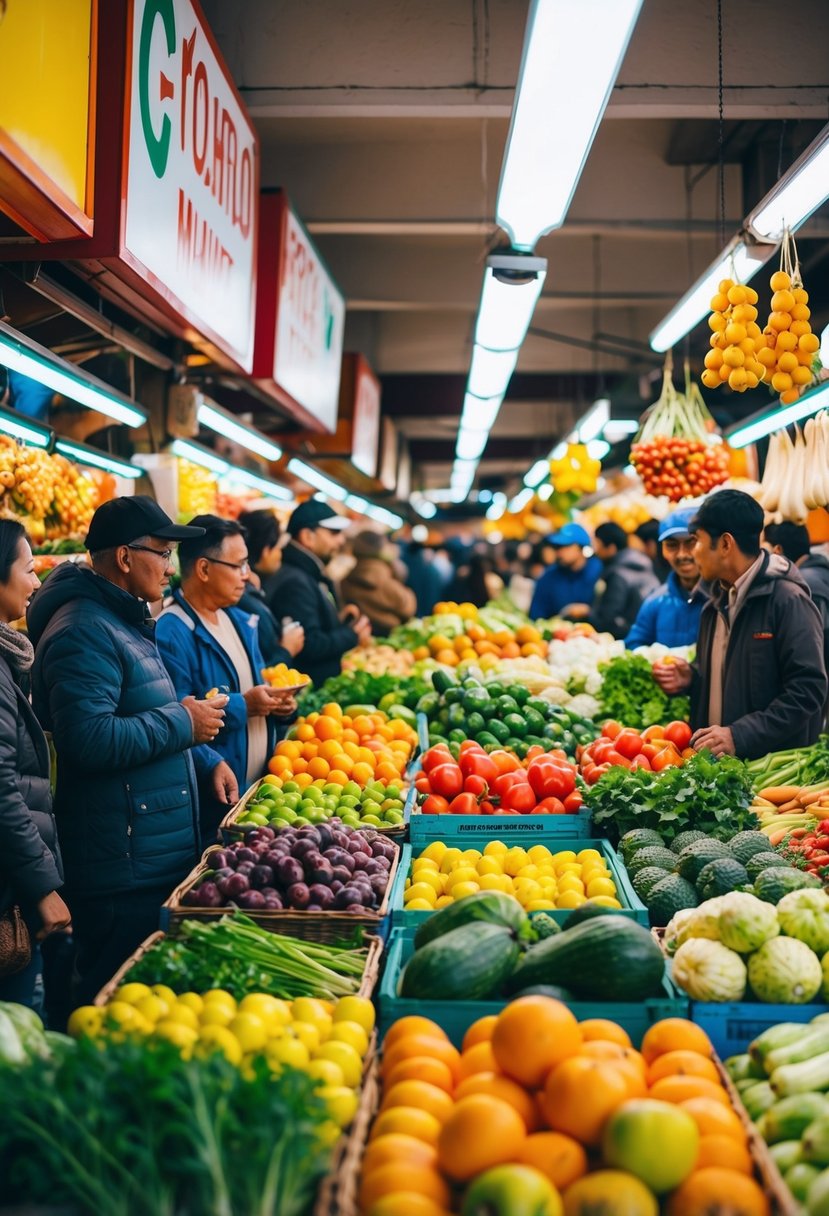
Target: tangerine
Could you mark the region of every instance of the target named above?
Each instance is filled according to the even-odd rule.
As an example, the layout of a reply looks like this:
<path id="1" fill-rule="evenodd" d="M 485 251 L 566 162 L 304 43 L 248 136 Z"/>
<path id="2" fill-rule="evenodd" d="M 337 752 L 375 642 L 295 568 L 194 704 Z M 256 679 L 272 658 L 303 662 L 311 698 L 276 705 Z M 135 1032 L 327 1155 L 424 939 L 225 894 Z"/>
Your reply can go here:
<path id="1" fill-rule="evenodd" d="M 586 1056 L 575 1056 L 561 1062 L 547 1077 L 542 1104 L 549 1127 L 570 1136 L 584 1144 L 594 1146 L 599 1144 L 605 1123 L 612 1113 L 629 1098 L 628 1083 L 621 1073 L 611 1062 L 592 1059 Z"/>
<path id="2" fill-rule="evenodd" d="M 422 1194 L 444 1208 L 448 1208 L 452 1199 L 449 1187 L 437 1169 L 397 1160 L 380 1166 L 369 1173 L 362 1175 L 359 1191 L 359 1201 L 361 1210 L 369 1209 L 376 1201 L 387 1195 L 402 1191 L 407 1191 Z"/>
<path id="3" fill-rule="evenodd" d="M 463 1182 L 494 1166 L 516 1160 L 526 1138 L 525 1123 L 512 1105 L 487 1094 L 474 1094 L 459 1100 L 445 1121 L 438 1139 L 438 1158 L 442 1171 L 457 1181 Z"/>
<path id="4" fill-rule="evenodd" d="M 662 1078 L 677 1075 L 701 1077 L 719 1084 L 719 1074 L 712 1060 L 692 1051 L 676 1050 L 661 1055 L 648 1067 L 647 1076 L 648 1084 L 652 1086 Z"/>
<path id="5" fill-rule="evenodd" d="M 496 1014 L 491 1014 L 478 1019 L 470 1025 L 464 1035 L 462 1043 L 462 1052 L 466 1052 L 471 1047 L 483 1041 L 491 1041 L 493 1031 L 498 1019 Z M 486 873 L 486 870 L 479 870 L 480 873 Z"/>
<path id="6" fill-rule="evenodd" d="M 450 1216 L 449 1211 L 444 1207 L 425 1195 L 409 1191 L 395 1191 L 381 1197 L 368 1210 L 365 1216 L 399 1216 L 402 1212 L 409 1216 Z"/>
<path id="7" fill-rule="evenodd" d="M 422 1080 L 434 1085 L 450 1094 L 454 1092 L 454 1080 L 452 1072 L 447 1064 L 442 1061 L 431 1056 L 413 1056 L 399 1061 L 389 1073 L 386 1082 L 389 1088 L 401 1081 L 408 1080 Z"/>
<path id="8" fill-rule="evenodd" d="M 474 1045 L 462 1053 L 460 1060 L 460 1078 L 467 1078 L 482 1072 L 498 1072 L 498 1065 L 493 1052 L 492 1045 L 488 1040 Z"/>
<path id="9" fill-rule="evenodd" d="M 563 1190 L 587 1172 L 588 1160 L 584 1148 L 574 1139 L 559 1132 L 543 1131 L 529 1135 L 521 1148 L 518 1160 L 522 1163 L 532 1166 L 548 1177 L 558 1189 Z"/>
<path id="10" fill-rule="evenodd" d="M 394 1022 L 384 1037 L 383 1046 L 385 1052 L 402 1038 L 407 1037 L 412 1033 L 425 1034 L 434 1039 L 441 1039 L 448 1042 L 448 1038 L 442 1028 L 434 1021 L 419 1015 L 408 1015 Z"/>
<path id="11" fill-rule="evenodd" d="M 528 1132 L 534 1131 L 541 1122 L 535 1102 L 523 1087 L 504 1075 L 493 1072 L 479 1072 L 462 1080 L 455 1091 L 455 1101 L 472 1094 L 485 1093 L 505 1101 L 514 1107 L 523 1120 Z"/>
<path id="12" fill-rule="evenodd" d="M 644 1035 L 640 1050 L 649 1065 L 659 1056 L 675 1050 L 695 1051 L 710 1058 L 712 1051 L 712 1045 L 705 1031 L 687 1019 L 679 1018 L 667 1018 L 653 1024 Z"/>
<path id="13" fill-rule="evenodd" d="M 699 1147 L 695 1170 L 711 1167 L 718 1167 L 732 1169 L 750 1176 L 753 1174 L 753 1161 L 747 1146 L 738 1142 L 735 1138 L 726 1134 L 713 1134 L 700 1137 Z"/>
<path id="14" fill-rule="evenodd" d="M 398 1106 L 379 1113 L 373 1125 L 370 1136 L 370 1141 L 386 1134 L 399 1133 L 416 1139 L 430 1145 L 436 1146 L 441 1125 L 438 1119 L 427 1111 L 419 1107 Z"/>
<path id="15" fill-rule="evenodd" d="M 414 1106 L 426 1111 L 443 1123 L 453 1109 L 453 1099 L 442 1089 L 427 1082 L 415 1079 L 398 1082 L 387 1090 L 380 1108 L 381 1112 L 400 1106 Z"/>
<path id="16" fill-rule="evenodd" d="M 402 1060 L 417 1056 L 425 1055 L 444 1062 L 449 1068 L 456 1083 L 460 1076 L 460 1055 L 457 1050 L 448 1040 L 425 1034 L 412 1034 L 399 1040 L 385 1050 L 380 1071 L 382 1077 L 386 1078 L 394 1067 Z"/>
<path id="17" fill-rule="evenodd" d="M 400 1133 L 389 1133 L 372 1139 L 364 1154 L 361 1168 L 363 1174 L 371 1173 L 374 1169 L 392 1162 L 435 1167 L 437 1159 L 436 1147 L 416 1138 Z"/>
<path id="18" fill-rule="evenodd" d="M 696 1097 L 705 1097 L 717 1101 L 730 1108 L 731 1102 L 724 1088 L 720 1085 L 705 1078 L 686 1075 L 672 1075 L 660 1079 L 649 1087 L 649 1096 L 658 1100 L 677 1104 Z"/>
<path id="19" fill-rule="evenodd" d="M 737 1170 L 718 1167 L 707 1167 L 693 1172 L 671 1196 L 666 1207 L 666 1216 L 700 1216 L 700 1213 L 721 1214 L 725 1216 L 769 1216 L 770 1208 L 768 1199 L 755 1181 Z"/>
<path id="20" fill-rule="evenodd" d="M 733 1108 L 706 1097 L 696 1097 L 685 1100 L 680 1104 L 691 1116 L 697 1124 L 701 1137 L 713 1135 L 727 1135 L 742 1144 L 746 1143 L 747 1135 L 742 1123 Z"/>
<path id="21" fill-rule="evenodd" d="M 618 1043 L 625 1047 L 632 1047 L 632 1043 L 629 1035 L 622 1027 L 608 1019 L 595 1018 L 593 1019 L 586 1019 L 579 1023 L 583 1041 L 588 1042 L 596 1040 Z"/>
<path id="22" fill-rule="evenodd" d="M 541 1086 L 549 1071 L 564 1060 L 578 1053 L 583 1043 L 577 1019 L 563 1003 L 553 998 L 534 995 L 520 998 L 510 1003 L 499 1016 L 492 1035 L 493 1053 L 501 1071 L 528 1087 L 537 1088 Z"/>

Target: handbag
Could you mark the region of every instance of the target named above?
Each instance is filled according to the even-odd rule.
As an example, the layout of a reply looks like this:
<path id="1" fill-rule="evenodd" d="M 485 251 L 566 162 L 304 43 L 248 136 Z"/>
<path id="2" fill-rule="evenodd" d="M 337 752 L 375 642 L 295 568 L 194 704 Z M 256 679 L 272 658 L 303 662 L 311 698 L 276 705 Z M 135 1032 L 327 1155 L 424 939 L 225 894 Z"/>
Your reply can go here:
<path id="1" fill-rule="evenodd" d="M 32 949 L 29 931 L 18 906 L 13 906 L 0 916 L 0 977 L 16 975 L 28 966 L 32 957 Z"/>

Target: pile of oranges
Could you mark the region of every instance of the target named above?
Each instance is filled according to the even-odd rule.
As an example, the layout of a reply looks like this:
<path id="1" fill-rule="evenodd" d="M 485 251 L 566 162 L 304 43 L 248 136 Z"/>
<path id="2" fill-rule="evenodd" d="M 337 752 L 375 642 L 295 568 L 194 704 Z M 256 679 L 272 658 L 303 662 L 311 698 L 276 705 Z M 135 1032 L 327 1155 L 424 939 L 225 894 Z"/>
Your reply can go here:
<path id="1" fill-rule="evenodd" d="M 509 659 L 534 656 L 546 658 L 548 648 L 541 633 L 532 625 L 523 626 L 515 632 L 506 628 L 496 632 L 488 631 L 476 621 L 468 621 L 464 632 L 453 639 L 441 634 L 433 635 L 426 644 L 413 651 L 415 660 L 431 658 L 446 666 L 455 667 L 466 661 L 477 662 L 486 655 L 496 659 Z"/>
<path id="2" fill-rule="evenodd" d="M 321 711 L 299 718 L 284 740 L 278 744 L 268 767 L 271 775 L 296 781 L 301 786 L 319 780 L 343 786 L 352 780 L 362 787 L 375 780 L 392 783 L 399 782 L 417 744 L 416 732 L 402 720 L 390 718 L 380 711 L 349 717 L 337 703 L 328 703 Z"/>
<path id="3" fill-rule="evenodd" d="M 435 1216 L 488 1210 L 495 1189 L 507 1186 L 535 1202 L 525 1208 L 552 1216 L 583 1216 L 590 1212 L 635 1211 L 642 1216 L 700 1216 L 728 1196 L 734 1216 L 769 1216 L 769 1203 L 754 1177 L 746 1130 L 721 1083 L 708 1038 L 702 1030 L 686 1019 L 670 1018 L 653 1024 L 636 1051 L 623 1027 L 600 1017 L 579 1022 L 562 1002 L 538 994 L 513 1001 L 500 1014 L 483 1017 L 468 1027 L 459 1052 L 436 1023 L 419 1015 L 402 1018 L 391 1027 L 382 1045 L 382 1098 L 363 1159 L 359 1195 L 362 1216 Z"/>

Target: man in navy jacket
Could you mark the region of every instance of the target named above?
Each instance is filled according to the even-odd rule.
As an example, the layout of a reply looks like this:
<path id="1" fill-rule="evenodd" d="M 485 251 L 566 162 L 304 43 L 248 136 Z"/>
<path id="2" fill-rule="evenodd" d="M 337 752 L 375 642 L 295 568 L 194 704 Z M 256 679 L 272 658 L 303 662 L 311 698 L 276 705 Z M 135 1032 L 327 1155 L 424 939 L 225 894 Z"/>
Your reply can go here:
<path id="1" fill-rule="evenodd" d="M 659 539 L 664 557 L 671 567 L 666 583 L 653 592 L 643 603 L 625 640 L 628 650 L 657 643 L 670 647 L 688 647 L 696 644 L 702 611 L 708 599 L 708 585 L 701 580 L 699 569 L 693 554 L 695 538 L 690 531 L 690 523 L 697 508 L 685 508 L 673 512 L 662 521 L 659 531 Z"/>

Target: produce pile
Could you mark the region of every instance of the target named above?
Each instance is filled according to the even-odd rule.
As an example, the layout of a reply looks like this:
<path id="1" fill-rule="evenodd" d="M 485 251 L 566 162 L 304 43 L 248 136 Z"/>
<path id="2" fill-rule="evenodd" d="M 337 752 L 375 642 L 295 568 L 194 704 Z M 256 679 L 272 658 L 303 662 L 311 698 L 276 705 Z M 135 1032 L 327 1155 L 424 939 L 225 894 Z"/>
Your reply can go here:
<path id="1" fill-rule="evenodd" d="M 431 657 L 437 663 L 446 667 L 456 667 L 463 662 L 482 663 L 487 659 L 487 666 L 495 666 L 497 660 L 547 656 L 547 645 L 540 630 L 529 624 L 522 625 L 516 630 L 502 626 L 495 630 L 489 630 L 478 620 L 464 619 L 464 630 L 455 634 L 438 632 L 430 635 L 427 642 L 414 650 L 414 658 L 420 661 Z"/>
<path id="2" fill-rule="evenodd" d="M 83 472 L 60 454 L 51 455 L 42 449 L 19 444 L 9 436 L 0 435 L 0 515 L 22 518 L 34 544 L 69 536 L 84 536 L 92 516 L 100 501 L 99 484 L 94 476 Z"/>
<path id="3" fill-rule="evenodd" d="M 811 509 L 829 506 L 829 417 L 824 410 L 807 420 L 802 431 L 796 425 L 794 442 L 785 427 L 773 433 L 769 440 L 769 448 L 758 500 L 768 514 L 776 519 L 804 523 Z"/>
<path id="4" fill-rule="evenodd" d="M 417 744 L 416 732 L 405 721 L 390 718 L 379 710 L 368 713 L 360 712 L 351 717 L 338 703 L 329 703 L 319 713 L 313 712 L 299 719 L 289 730 L 286 738 L 278 743 L 268 771 L 279 781 L 292 781 L 304 788 L 319 779 L 342 786 L 351 780 L 362 787 L 375 780 L 398 784 Z M 370 707 L 354 707 L 362 710 Z"/>
<path id="5" fill-rule="evenodd" d="M 597 693 L 601 715 L 624 722 L 629 726 L 640 729 L 655 725 L 671 723 L 678 719 L 688 719 L 691 706 L 687 697 L 668 697 L 656 683 L 652 675 L 652 662 L 641 653 L 624 652 L 599 666 L 600 683 Z M 659 656 L 660 663 L 671 662 L 671 655 Z"/>
<path id="6" fill-rule="evenodd" d="M 176 461 L 178 488 L 178 506 L 179 518 L 183 524 L 200 514 L 215 514 L 217 510 L 218 482 L 217 476 L 207 469 L 179 456 Z"/>
<path id="7" fill-rule="evenodd" d="M 682 721 L 670 722 L 666 727 L 650 726 L 640 734 L 638 730 L 624 727 L 617 721 L 609 721 L 604 724 L 599 739 L 581 749 L 579 756 L 579 770 L 587 785 L 593 785 L 615 765 L 626 769 L 659 772 L 669 767 L 682 767 L 685 761 L 696 754 L 690 746 L 692 732 L 687 723 Z"/>
<path id="8" fill-rule="evenodd" d="M 412 672 L 415 662 L 414 656 L 409 650 L 374 641 L 366 645 L 357 647 L 345 653 L 342 658 L 342 672 L 363 671 L 379 676 L 389 674 L 405 676 Z"/>
<path id="9" fill-rule="evenodd" d="M 422 771 L 414 780 L 420 799 L 420 812 L 424 814 L 565 814 L 579 812 L 584 804 L 581 792 L 576 789 L 576 769 L 561 749 L 546 752 L 542 747 L 529 748 L 523 764 L 512 752 L 498 749 L 490 753 L 473 740 L 458 744 L 457 760 L 447 745 L 439 744 L 429 749 L 421 759 Z"/>
<path id="10" fill-rule="evenodd" d="M 419 699 L 432 688 L 431 681 L 408 674 L 400 675 L 389 673 L 374 674 L 364 668 L 355 670 L 327 679 L 319 689 L 314 688 L 302 693 L 301 707 L 304 714 L 322 710 L 326 704 L 335 703 L 348 707 L 355 705 L 371 706 L 393 717 L 402 717 L 406 720 L 410 720 L 407 714 L 399 712 L 401 707 L 413 712 Z"/>
<path id="11" fill-rule="evenodd" d="M 280 663 L 262 670 L 262 678 L 274 688 L 300 688 L 310 683 L 309 677 L 284 663 Z"/>
<path id="12" fill-rule="evenodd" d="M 232 826 L 243 830 L 268 826 L 278 829 L 288 825 L 300 827 L 336 818 L 349 827 L 398 828 L 404 823 L 404 792 L 400 785 L 371 782 L 364 787 L 350 780 L 344 786 L 320 778 L 303 786 L 292 780 L 276 783 L 277 778 L 265 777 L 242 811 L 233 819 Z"/>
<path id="13" fill-rule="evenodd" d="M 496 1016 L 484 1017 L 468 1028 L 459 1052 L 438 1024 L 426 1017 L 402 1018 L 391 1026 L 383 1044 L 381 1103 L 360 1168 L 359 1199 L 362 1212 L 378 1216 L 455 1211 L 470 1216 L 499 1212 L 542 1213 L 547 1216 L 629 1213 L 639 1216 L 694 1216 L 721 1211 L 722 1196 L 728 1195 L 730 1212 L 748 1216 L 770 1216 L 769 1203 L 753 1176 L 747 1131 L 730 1102 L 704 1031 L 679 1017 L 654 1023 L 636 1051 L 624 1027 L 604 1019 L 577 1020 L 562 1002 L 541 994 L 515 1000 Z"/>

